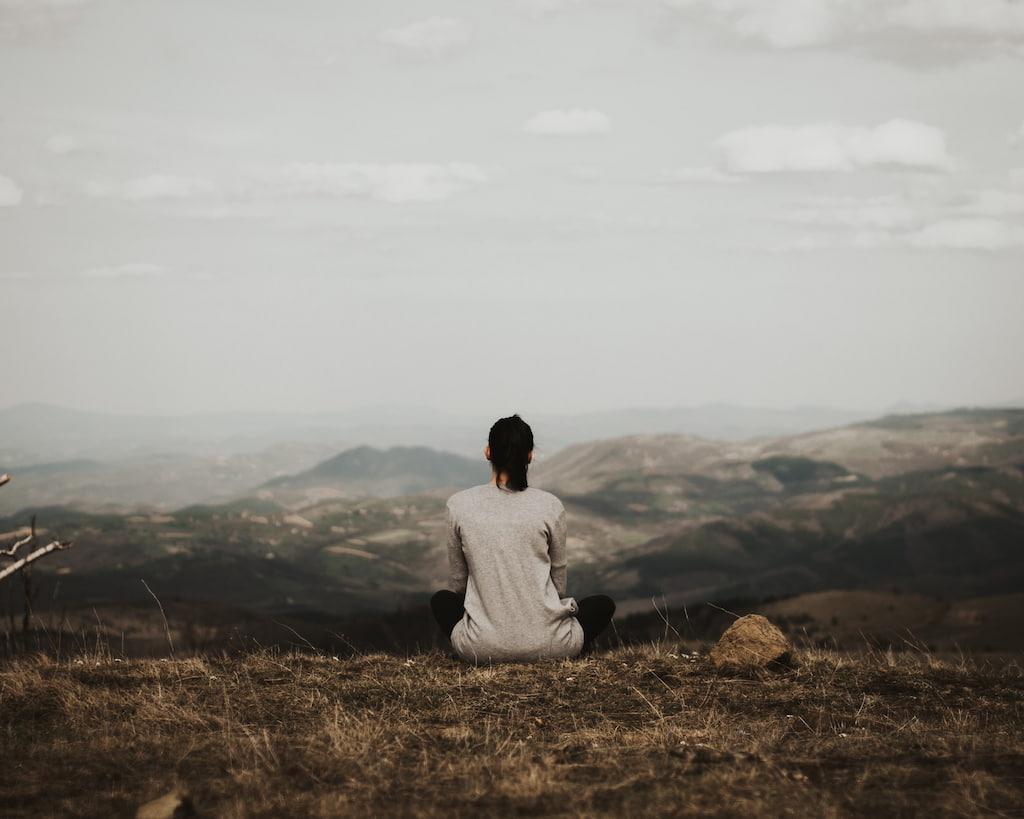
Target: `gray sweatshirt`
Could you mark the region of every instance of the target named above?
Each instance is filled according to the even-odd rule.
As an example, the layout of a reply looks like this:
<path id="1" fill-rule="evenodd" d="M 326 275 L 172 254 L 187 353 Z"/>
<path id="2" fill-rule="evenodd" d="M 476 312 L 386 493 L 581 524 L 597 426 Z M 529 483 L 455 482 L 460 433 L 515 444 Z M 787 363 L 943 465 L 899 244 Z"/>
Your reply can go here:
<path id="1" fill-rule="evenodd" d="M 465 615 L 451 633 L 452 646 L 460 657 L 473 663 L 575 657 L 583 647 L 583 630 L 574 616 L 578 606 L 573 598 L 566 598 L 566 528 L 564 505 L 552 494 L 533 488 L 518 492 L 484 484 L 458 493 L 450 498 L 447 505 L 448 557 L 455 592 L 465 592 Z"/>

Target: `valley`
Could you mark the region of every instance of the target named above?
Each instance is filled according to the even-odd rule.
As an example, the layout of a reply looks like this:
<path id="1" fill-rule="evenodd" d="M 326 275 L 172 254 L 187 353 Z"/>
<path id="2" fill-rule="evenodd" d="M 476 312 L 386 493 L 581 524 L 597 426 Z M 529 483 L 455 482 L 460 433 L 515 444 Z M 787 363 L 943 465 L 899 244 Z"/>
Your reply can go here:
<path id="1" fill-rule="evenodd" d="M 732 601 L 747 607 L 832 592 L 884 594 L 938 601 L 977 600 L 1017 594 L 1024 586 L 1024 410 L 1007 409 L 896 416 L 824 431 L 742 442 L 717 441 L 682 435 L 639 435 L 575 444 L 537 459 L 530 484 L 555 492 L 566 504 L 569 526 L 570 594 L 608 593 L 619 601 L 618 620 L 643 630 L 643 618 L 676 617 L 700 605 Z M 486 462 L 421 447 L 356 447 L 280 475 L 281 461 L 254 475 L 248 490 L 170 509 L 164 505 L 70 504 L 26 508 L 0 519 L 0 542 L 7 543 L 34 512 L 48 535 L 76 545 L 39 562 L 33 572 L 33 612 L 40 629 L 68 635 L 95 632 L 153 648 L 162 638 L 154 596 L 173 616 L 180 639 L 220 645 L 250 634 L 269 641 L 353 639 L 379 629 L 382 616 L 407 616 L 393 631 L 425 644 L 437 638 L 421 622 L 425 600 L 447 581 L 443 504 L 453 490 L 487 480 Z M 1002 649 L 1018 636 L 1003 628 L 998 640 L 973 640 L 967 632 L 987 621 L 965 615 L 958 620 L 965 644 Z M 24 606 L 19 584 L 9 584 L 0 605 L 10 635 Z M 850 621 L 850 615 L 822 614 L 808 603 L 808 610 L 783 615 L 798 628 L 801 616 Z M 53 481 L 71 480 L 77 469 L 52 466 Z M 1020 611 L 1020 599 L 1007 597 L 1009 610 Z"/>

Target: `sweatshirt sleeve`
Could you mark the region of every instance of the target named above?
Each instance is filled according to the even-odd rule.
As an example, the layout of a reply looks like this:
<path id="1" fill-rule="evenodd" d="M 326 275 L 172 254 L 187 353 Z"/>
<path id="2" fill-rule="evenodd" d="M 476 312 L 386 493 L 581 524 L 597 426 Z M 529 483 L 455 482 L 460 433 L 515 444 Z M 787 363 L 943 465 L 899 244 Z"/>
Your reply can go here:
<path id="1" fill-rule="evenodd" d="M 560 597 L 566 597 L 567 579 L 567 564 L 566 545 L 567 529 L 564 508 L 560 508 L 554 522 L 549 531 L 549 541 L 550 575 L 556 589 Z"/>
<path id="2" fill-rule="evenodd" d="M 457 593 L 462 593 L 466 591 L 468 575 L 468 567 L 462 547 L 461 539 L 454 516 L 449 505 L 446 509 L 447 549 L 452 589 Z"/>

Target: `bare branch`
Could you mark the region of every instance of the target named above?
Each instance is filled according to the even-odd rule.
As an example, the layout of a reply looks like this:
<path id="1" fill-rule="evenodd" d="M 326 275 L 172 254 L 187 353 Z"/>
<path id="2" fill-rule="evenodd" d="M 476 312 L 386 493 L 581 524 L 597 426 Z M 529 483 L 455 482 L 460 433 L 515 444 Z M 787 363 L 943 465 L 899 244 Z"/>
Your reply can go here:
<path id="1" fill-rule="evenodd" d="M 36 516 L 34 513 L 31 518 L 30 530 L 30 534 L 18 541 L 9 549 L 0 549 L 0 555 L 13 557 L 20 547 L 30 544 L 34 544 L 36 537 Z"/>
<path id="2" fill-rule="evenodd" d="M 19 548 L 32 542 L 35 538 L 34 534 L 31 534 L 14 543 L 12 547 L 8 549 L 0 549 L 0 555 L 10 556 L 13 557 Z"/>
<path id="3" fill-rule="evenodd" d="M 0 570 L 0 581 L 8 576 L 30 564 L 36 560 L 54 551 L 67 549 L 74 545 L 70 542 L 65 542 L 54 541 L 49 544 L 31 553 L 25 557 L 7 566 Z"/>
<path id="4" fill-rule="evenodd" d="M 19 548 L 25 545 L 34 544 L 36 537 L 36 532 L 35 528 L 36 516 L 33 514 L 31 518 L 30 534 L 18 541 L 9 549 L 0 549 L 0 555 L 4 555 L 13 557 Z"/>

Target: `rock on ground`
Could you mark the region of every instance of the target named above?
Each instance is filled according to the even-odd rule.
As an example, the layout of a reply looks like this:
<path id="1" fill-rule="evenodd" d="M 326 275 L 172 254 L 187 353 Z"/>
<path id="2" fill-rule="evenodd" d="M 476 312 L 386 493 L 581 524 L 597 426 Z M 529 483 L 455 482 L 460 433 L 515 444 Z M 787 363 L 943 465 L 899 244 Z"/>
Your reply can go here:
<path id="1" fill-rule="evenodd" d="M 146 803 L 140 807 L 136 813 L 136 819 L 185 819 L 197 816 L 190 797 L 185 793 L 179 790 L 175 790 L 159 798 Z"/>
<path id="2" fill-rule="evenodd" d="M 711 660 L 717 667 L 730 666 L 750 666 L 763 667 L 773 665 L 787 665 L 792 657 L 793 647 L 781 630 L 761 615 L 751 614 L 738 619 L 727 629 L 710 653 Z"/>

